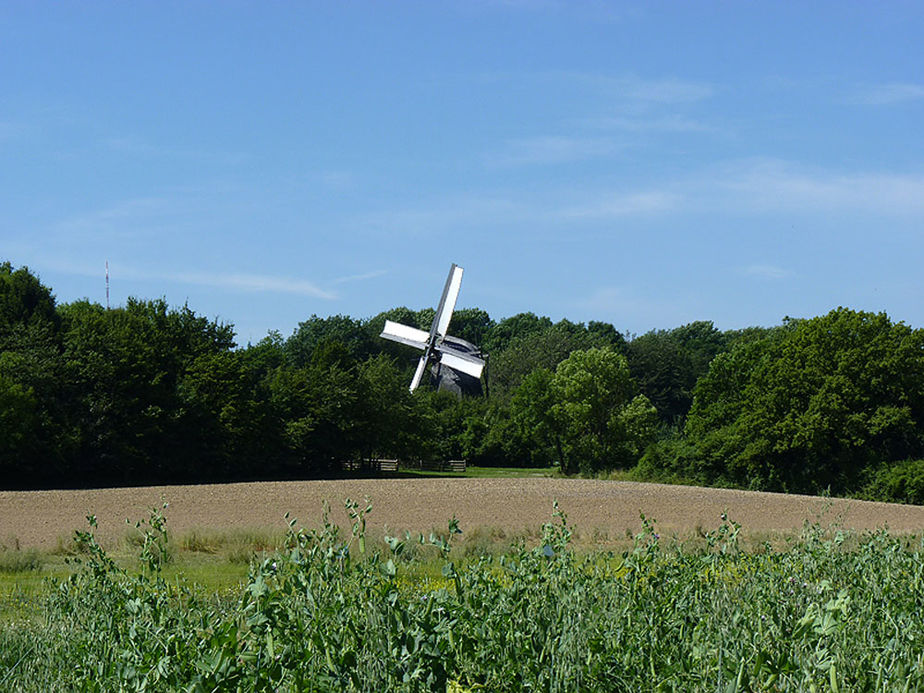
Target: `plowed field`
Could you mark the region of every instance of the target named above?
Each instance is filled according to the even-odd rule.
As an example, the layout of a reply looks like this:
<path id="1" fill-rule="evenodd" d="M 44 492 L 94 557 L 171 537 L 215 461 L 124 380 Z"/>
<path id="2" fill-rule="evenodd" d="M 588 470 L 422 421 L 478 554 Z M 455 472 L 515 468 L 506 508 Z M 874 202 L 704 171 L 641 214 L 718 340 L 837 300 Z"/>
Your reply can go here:
<path id="1" fill-rule="evenodd" d="M 886 527 L 899 534 L 924 532 L 924 507 L 767 493 L 612 481 L 536 478 L 474 479 L 423 478 L 249 483 L 210 485 L 15 492 L 0 492 L 0 541 L 18 540 L 22 547 L 53 548 L 59 540 L 86 526 L 86 514 L 98 516 L 99 536 L 108 542 L 126 535 L 126 519 L 133 521 L 147 517 L 150 509 L 168 501 L 168 529 L 179 535 L 194 529 L 285 528 L 285 512 L 297 519 L 300 526 L 313 527 L 320 521 L 323 501 L 330 503 L 332 519 L 342 525 L 348 524 L 342 505 L 346 497 L 360 501 L 369 496 L 374 506 L 367 525 L 373 535 L 385 528 L 426 532 L 444 526 L 454 514 L 467 534 L 479 526 L 509 534 L 537 529 L 551 517 L 553 501 L 557 500 L 580 536 L 612 540 L 640 530 L 639 512 L 656 520 L 660 532 L 682 536 L 718 527 L 723 509 L 749 533 L 785 533 L 800 529 L 806 520 L 858 530 Z"/>

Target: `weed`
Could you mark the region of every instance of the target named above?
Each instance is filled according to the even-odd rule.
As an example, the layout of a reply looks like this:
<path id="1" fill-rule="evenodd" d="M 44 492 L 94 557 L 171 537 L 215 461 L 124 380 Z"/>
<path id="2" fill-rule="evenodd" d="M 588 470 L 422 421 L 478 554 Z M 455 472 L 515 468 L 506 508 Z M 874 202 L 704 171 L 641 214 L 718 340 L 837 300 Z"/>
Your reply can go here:
<path id="1" fill-rule="evenodd" d="M 4 547 L 0 547 L 0 573 L 4 573 L 13 574 L 39 570 L 42 566 L 43 562 L 43 558 L 40 552 L 34 548 L 22 549 L 18 548 L 10 549 Z"/>

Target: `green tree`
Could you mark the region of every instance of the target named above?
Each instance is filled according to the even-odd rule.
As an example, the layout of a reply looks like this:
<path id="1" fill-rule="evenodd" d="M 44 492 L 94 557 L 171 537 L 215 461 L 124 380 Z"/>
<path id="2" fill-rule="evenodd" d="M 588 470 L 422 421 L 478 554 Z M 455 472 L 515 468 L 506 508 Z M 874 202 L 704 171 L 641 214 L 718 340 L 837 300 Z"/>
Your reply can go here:
<path id="1" fill-rule="evenodd" d="M 226 352 L 234 345 L 232 328 L 195 315 L 188 307 L 170 309 L 164 300 L 146 301 L 130 298 L 124 307 L 109 310 L 85 300 L 62 306 L 64 356 L 69 390 L 68 417 L 74 428 L 76 461 L 72 466 L 74 475 L 110 482 L 126 483 L 187 477 L 197 470 L 191 452 L 199 448 L 188 437 L 191 428 L 182 425 L 183 407 L 177 388 L 186 370 L 202 356 Z"/>
<path id="2" fill-rule="evenodd" d="M 635 464 L 647 444 L 653 440 L 657 412 L 644 395 L 638 395 L 625 357 L 609 349 L 592 348 L 575 352 L 559 364 L 550 383 L 555 403 L 552 407 L 552 414 L 562 438 L 562 471 L 592 473 L 603 469 L 624 468 Z"/>
<path id="3" fill-rule="evenodd" d="M 46 324 L 56 327 L 58 322 L 54 297 L 49 288 L 42 285 L 38 277 L 25 267 L 14 270 L 9 262 L 2 262 L 0 266 L 0 351 L 7 348 L 5 342 L 17 328 L 37 324 Z"/>
<path id="4" fill-rule="evenodd" d="M 265 382 L 266 372 L 248 351 L 226 351 L 201 355 L 185 368 L 178 384 L 177 435 L 184 445 L 183 457 L 196 459 L 194 476 L 203 479 L 220 479 L 249 478 L 260 475 L 272 475 L 278 466 L 281 453 L 281 437 L 270 404 L 269 389 Z"/>
<path id="5" fill-rule="evenodd" d="M 288 473 L 304 477 L 339 473 L 344 461 L 358 459 L 363 453 L 362 421 L 361 417 L 362 393 L 355 367 L 344 368 L 337 362 L 330 364 L 318 363 L 302 368 L 284 366 L 277 369 L 268 382 L 274 412 L 279 418 L 288 461 Z"/>
<path id="6" fill-rule="evenodd" d="M 69 431 L 64 410 L 67 392 L 60 337 L 60 321 L 51 290 L 26 268 L 14 270 L 8 262 L 0 263 L 0 440 L 0 486 L 10 487 L 58 481 L 70 443 Z"/>
<path id="7" fill-rule="evenodd" d="M 380 350 L 367 330 L 364 322 L 344 315 L 337 315 L 324 318 L 312 315 L 309 319 L 300 323 L 293 334 L 285 343 L 285 351 L 288 362 L 293 366 L 302 367 L 310 363 L 315 351 L 324 345 L 339 341 L 354 362 L 364 361 L 370 355 Z"/>
<path id="8" fill-rule="evenodd" d="M 538 330 L 522 333 L 513 338 L 506 349 L 491 356 L 488 375 L 490 395 L 506 402 L 522 381 L 524 377 L 537 368 L 553 370 L 575 350 L 597 347 L 611 347 L 609 333 L 597 331 L 590 333 L 584 325 L 563 320 L 558 323 Z"/>
<path id="9" fill-rule="evenodd" d="M 423 446 L 421 415 L 419 400 L 408 391 L 408 383 L 404 373 L 389 356 L 381 354 L 368 359 L 359 366 L 357 373 L 360 394 L 358 402 L 359 414 L 359 454 L 362 459 L 419 457 Z"/>
<path id="10" fill-rule="evenodd" d="M 35 473 L 31 465 L 38 461 L 35 446 L 36 432 L 39 427 L 39 405 L 31 389 L 11 380 L 0 371 L 0 471 L 5 481 L 2 487 L 11 486 Z M 28 464 L 28 469 L 22 468 Z"/>
<path id="11" fill-rule="evenodd" d="M 713 358 L 725 349 L 728 339 L 708 321 L 698 321 L 670 330 L 653 330 L 630 341 L 625 348 L 631 371 L 641 390 L 657 409 L 662 422 L 674 427 L 681 426 L 692 404 L 692 392 L 698 379 L 706 373 Z"/>
<path id="12" fill-rule="evenodd" d="M 685 431 L 695 450 L 698 477 L 758 488 L 796 492 L 844 491 L 858 488 L 864 470 L 881 463 L 920 457 L 924 449 L 924 330 L 915 330 L 901 323 L 892 323 L 888 316 L 839 308 L 826 315 L 806 320 L 788 321 L 785 330 L 776 331 L 761 340 L 739 343 L 729 352 L 716 358 L 707 374 L 697 386 Z"/>
<path id="13" fill-rule="evenodd" d="M 484 340 L 494 326 L 494 322 L 486 311 L 478 308 L 466 308 L 454 310 L 448 330 L 451 335 L 465 340 L 484 350 Z"/>
<path id="14" fill-rule="evenodd" d="M 555 409 L 556 397 L 552 385 L 554 374 L 551 370 L 544 368 L 537 368 L 524 377 L 511 398 L 509 409 L 509 423 L 504 427 L 503 434 L 504 447 L 508 456 L 519 461 L 525 466 L 548 466 L 553 460 L 561 461 L 564 457 L 562 435 Z"/>
<path id="15" fill-rule="evenodd" d="M 530 312 L 516 314 L 502 320 L 494 325 L 485 337 L 484 343 L 480 345 L 487 353 L 497 354 L 504 350 L 515 340 L 551 327 L 553 323 L 549 317 L 538 317 Z"/>
<path id="16" fill-rule="evenodd" d="M 676 424 L 681 421 L 688 411 L 692 402 L 692 391 L 696 381 L 692 360 L 669 331 L 660 330 L 649 332 L 630 341 L 627 346 L 627 356 L 630 369 L 642 392 L 657 409 L 660 419 L 667 424 Z"/>

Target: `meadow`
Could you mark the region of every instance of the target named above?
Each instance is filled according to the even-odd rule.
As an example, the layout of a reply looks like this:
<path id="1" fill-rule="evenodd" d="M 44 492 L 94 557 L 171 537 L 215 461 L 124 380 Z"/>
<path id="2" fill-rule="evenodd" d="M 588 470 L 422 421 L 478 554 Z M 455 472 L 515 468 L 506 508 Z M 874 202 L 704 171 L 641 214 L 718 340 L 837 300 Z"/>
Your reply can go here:
<path id="1" fill-rule="evenodd" d="M 188 690 L 627 691 L 650 690 L 790 691 L 920 690 L 924 683 L 924 544 L 918 535 L 851 529 L 817 518 L 797 531 L 762 541 L 727 514 L 685 536 L 663 531 L 658 523 L 637 513 L 634 534 L 601 544 L 578 534 L 557 506 L 548 521 L 528 532 L 477 532 L 454 519 L 425 533 L 373 531 L 369 522 L 378 509 L 351 500 L 305 530 L 292 519 L 282 532 L 198 530 L 171 534 L 161 505 L 107 549 L 98 542 L 96 517 L 75 534 L 73 545 L 44 552 L 7 548 L 0 627 L 0 690 Z"/>

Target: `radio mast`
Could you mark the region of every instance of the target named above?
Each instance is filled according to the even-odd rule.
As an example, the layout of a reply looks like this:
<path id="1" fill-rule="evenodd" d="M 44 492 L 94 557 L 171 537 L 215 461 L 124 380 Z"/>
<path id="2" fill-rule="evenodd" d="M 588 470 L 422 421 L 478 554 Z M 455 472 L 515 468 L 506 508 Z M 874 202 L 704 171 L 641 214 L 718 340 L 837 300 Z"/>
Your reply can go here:
<path id="1" fill-rule="evenodd" d="M 110 306 L 110 281 L 108 260 L 107 259 L 105 264 L 106 296 L 106 307 L 108 311 Z"/>

